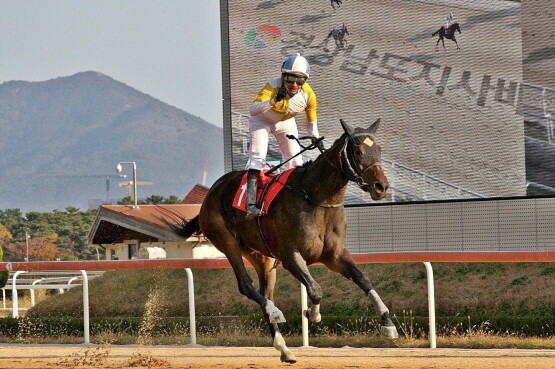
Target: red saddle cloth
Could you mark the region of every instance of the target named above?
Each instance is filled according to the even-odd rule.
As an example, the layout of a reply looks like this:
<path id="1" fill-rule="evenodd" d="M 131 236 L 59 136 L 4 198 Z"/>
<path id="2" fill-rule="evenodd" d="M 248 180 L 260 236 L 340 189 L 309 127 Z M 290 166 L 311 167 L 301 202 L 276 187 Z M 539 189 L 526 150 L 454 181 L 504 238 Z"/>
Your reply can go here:
<path id="1" fill-rule="evenodd" d="M 270 175 L 266 176 L 267 171 L 260 171 L 257 194 L 257 202 L 259 205 L 262 201 L 262 209 L 267 215 L 269 212 L 269 208 L 272 202 L 282 189 L 287 182 L 288 178 L 295 168 L 293 168 L 276 175 Z M 240 185 L 235 195 L 233 202 L 233 207 L 246 212 L 247 179 L 248 172 L 245 172 L 241 180 Z M 266 189 L 269 184 L 270 187 Z M 264 198 L 260 198 L 264 195 Z"/>

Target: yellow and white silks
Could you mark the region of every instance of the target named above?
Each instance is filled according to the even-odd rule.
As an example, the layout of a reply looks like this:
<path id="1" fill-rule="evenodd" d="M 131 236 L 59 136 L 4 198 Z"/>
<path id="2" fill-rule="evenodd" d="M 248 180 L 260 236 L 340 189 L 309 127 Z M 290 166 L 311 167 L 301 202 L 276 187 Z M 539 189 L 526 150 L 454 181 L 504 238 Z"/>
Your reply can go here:
<path id="1" fill-rule="evenodd" d="M 287 139 L 285 135 L 293 135 L 298 137 L 297 125 L 294 117 L 304 111 L 306 116 L 308 136 L 318 137 L 317 120 L 317 104 L 316 95 L 308 83 L 304 83 L 298 93 L 291 97 L 288 96 L 276 104 L 274 99 L 281 86 L 281 77 L 269 81 L 255 97 L 250 109 L 249 129 L 250 143 L 249 161 L 247 165 L 248 169 L 263 170 L 268 150 L 269 134 L 273 134 L 277 141 L 281 151 L 283 161 L 287 160 L 297 154 L 300 150 L 298 143 L 294 140 Z M 287 168 L 293 168 L 303 164 L 301 156 L 299 155 L 287 163 Z"/>

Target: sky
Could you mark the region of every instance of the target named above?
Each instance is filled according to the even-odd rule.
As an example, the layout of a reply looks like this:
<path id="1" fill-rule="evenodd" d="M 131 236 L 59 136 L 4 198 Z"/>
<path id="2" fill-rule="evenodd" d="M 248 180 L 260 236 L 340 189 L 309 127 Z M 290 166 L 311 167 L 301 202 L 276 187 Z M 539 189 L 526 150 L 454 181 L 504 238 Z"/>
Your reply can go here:
<path id="1" fill-rule="evenodd" d="M 199 117 L 221 128 L 223 124 L 219 0 L 0 0 L 0 84 L 11 80 L 42 81 L 86 71 L 99 72 L 168 104 Z"/>

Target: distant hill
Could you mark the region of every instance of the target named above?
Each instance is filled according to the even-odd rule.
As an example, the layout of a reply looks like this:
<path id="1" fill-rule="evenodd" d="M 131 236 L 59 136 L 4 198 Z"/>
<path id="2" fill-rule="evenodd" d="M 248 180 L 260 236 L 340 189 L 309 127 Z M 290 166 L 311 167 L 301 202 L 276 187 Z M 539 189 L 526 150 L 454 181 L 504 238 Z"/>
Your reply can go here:
<path id="1" fill-rule="evenodd" d="M 183 197 L 196 183 L 202 183 L 205 161 L 208 165 L 206 185 L 209 185 L 223 173 L 223 134 L 222 129 L 188 113 L 171 106 L 98 72 L 90 71 L 40 82 L 11 81 L 0 84 L 0 209 L 18 208 L 24 211 L 49 211 L 70 206 L 86 209 L 89 199 L 120 198 L 126 196 L 125 187 L 118 187 L 118 182 L 131 180 L 131 165 L 124 165 L 124 173 L 128 175 L 127 179 L 110 178 L 110 189 L 106 188 L 106 175 L 116 175 L 115 166 L 119 161 L 133 161 L 137 163 L 137 181 L 151 181 L 153 185 L 139 186 L 138 193 L 140 198 L 156 195 Z"/>

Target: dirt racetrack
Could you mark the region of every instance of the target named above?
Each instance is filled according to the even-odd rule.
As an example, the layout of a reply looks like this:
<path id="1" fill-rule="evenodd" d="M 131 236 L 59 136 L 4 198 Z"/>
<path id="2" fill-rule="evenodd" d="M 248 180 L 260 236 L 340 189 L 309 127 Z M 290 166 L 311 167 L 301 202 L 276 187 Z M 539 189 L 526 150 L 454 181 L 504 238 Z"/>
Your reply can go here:
<path id="1" fill-rule="evenodd" d="M 456 349 L 387 349 L 365 348 L 291 348 L 299 361 L 295 364 L 285 364 L 280 362 L 278 352 L 272 348 L 247 348 L 188 346 L 157 346 L 153 347 L 123 346 L 42 345 L 6 344 L 0 346 L 0 368 L 145 368 L 216 368 L 220 369 L 253 368 L 270 369 L 288 367 L 298 369 L 348 368 L 465 369 L 513 368 L 526 369 L 555 368 L 555 350 L 478 350 Z"/>

